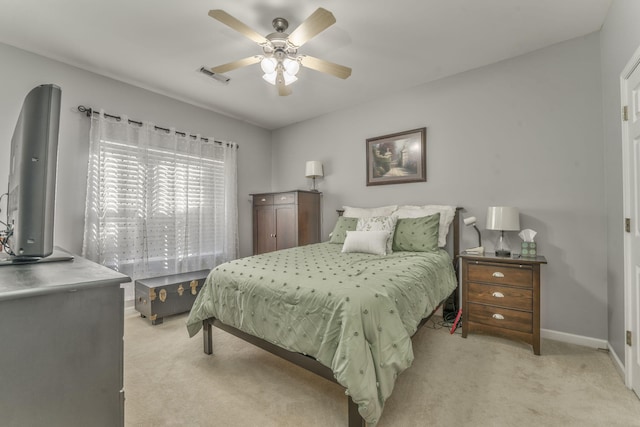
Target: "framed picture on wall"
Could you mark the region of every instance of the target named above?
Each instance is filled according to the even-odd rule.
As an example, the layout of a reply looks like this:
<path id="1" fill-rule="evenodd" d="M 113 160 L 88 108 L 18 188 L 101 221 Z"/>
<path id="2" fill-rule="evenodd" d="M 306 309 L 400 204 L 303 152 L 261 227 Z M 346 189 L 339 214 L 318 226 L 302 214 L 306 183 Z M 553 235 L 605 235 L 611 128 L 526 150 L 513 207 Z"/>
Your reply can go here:
<path id="1" fill-rule="evenodd" d="M 426 182 L 426 127 L 417 129 L 366 139 L 367 186 L 417 182 Z"/>

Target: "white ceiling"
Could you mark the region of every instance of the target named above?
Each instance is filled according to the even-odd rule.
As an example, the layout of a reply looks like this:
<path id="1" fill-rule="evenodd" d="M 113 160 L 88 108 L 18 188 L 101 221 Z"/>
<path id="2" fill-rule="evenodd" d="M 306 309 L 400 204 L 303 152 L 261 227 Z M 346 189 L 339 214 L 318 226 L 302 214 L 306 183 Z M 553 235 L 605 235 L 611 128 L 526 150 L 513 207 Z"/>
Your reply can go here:
<path id="1" fill-rule="evenodd" d="M 599 30 L 612 0 L 334 0 L 316 1 L 272 0 L 107 0 L 0 0 L 0 42 L 5 43 L 160 93 L 270 129 L 275 129 L 451 75 L 492 63 Z M 208 16 L 209 9 L 222 9 L 263 35 L 273 32 L 271 19 L 281 16 L 289 21 L 289 33 L 320 6 L 333 12 L 337 22 L 303 46 L 299 52 L 351 67 L 353 76 L 345 80 L 304 68 L 298 73 L 299 80 L 291 85 L 293 95 L 279 98 L 276 88 L 262 81 L 260 66 L 256 64 L 226 73 L 232 79 L 227 86 L 196 72 L 203 65 L 210 67 L 261 53 L 261 49 L 252 41 Z"/>

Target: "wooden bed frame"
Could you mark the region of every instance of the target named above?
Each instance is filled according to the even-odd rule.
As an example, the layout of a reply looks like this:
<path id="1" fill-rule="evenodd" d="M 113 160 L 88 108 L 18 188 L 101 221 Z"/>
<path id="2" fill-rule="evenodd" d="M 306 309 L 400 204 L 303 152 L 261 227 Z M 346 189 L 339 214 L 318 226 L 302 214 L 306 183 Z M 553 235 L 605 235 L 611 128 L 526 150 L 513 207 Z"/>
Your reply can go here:
<path id="1" fill-rule="evenodd" d="M 203 330 L 204 352 L 210 356 L 213 352 L 212 326 L 214 326 L 284 359 L 318 375 L 330 381 L 338 384 L 333 374 L 332 370 L 319 362 L 313 357 L 290 351 L 228 325 L 215 318 L 203 319 Z M 454 220 L 452 221 L 453 231 L 453 257 L 454 270 L 458 272 L 457 265 L 458 259 L 460 252 L 460 223 L 459 212 L 463 208 L 457 207 L 455 213 Z M 354 403 L 350 396 L 348 398 L 348 427 L 366 427 L 366 423 L 359 413 L 357 404 Z M 416 333 L 432 316 L 442 304 L 452 297 L 457 303 L 459 284 L 450 296 L 444 301 L 429 315 L 423 319 L 418 326 Z M 343 213 L 338 211 L 339 215 Z"/>

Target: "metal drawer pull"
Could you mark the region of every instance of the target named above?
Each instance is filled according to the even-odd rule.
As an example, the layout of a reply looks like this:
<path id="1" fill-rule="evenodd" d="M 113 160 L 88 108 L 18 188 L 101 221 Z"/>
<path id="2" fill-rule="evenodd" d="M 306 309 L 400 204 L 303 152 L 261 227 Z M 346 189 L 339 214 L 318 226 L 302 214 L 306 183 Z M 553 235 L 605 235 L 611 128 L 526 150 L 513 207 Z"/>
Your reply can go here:
<path id="1" fill-rule="evenodd" d="M 266 198 L 262 198 L 261 200 L 262 202 L 266 202 Z"/>
<path id="2" fill-rule="evenodd" d="M 498 298 L 504 298 L 504 294 L 500 292 L 493 292 L 492 296 Z"/>
<path id="3" fill-rule="evenodd" d="M 285 200 L 288 198 L 286 196 L 282 196 L 281 199 L 281 200 Z"/>
<path id="4" fill-rule="evenodd" d="M 492 315 L 493 318 L 499 320 L 504 320 L 504 316 L 500 314 L 496 314 L 498 313 Z"/>
<path id="5" fill-rule="evenodd" d="M 492 274 L 493 277 L 500 278 L 504 278 L 504 273 L 497 271 Z"/>

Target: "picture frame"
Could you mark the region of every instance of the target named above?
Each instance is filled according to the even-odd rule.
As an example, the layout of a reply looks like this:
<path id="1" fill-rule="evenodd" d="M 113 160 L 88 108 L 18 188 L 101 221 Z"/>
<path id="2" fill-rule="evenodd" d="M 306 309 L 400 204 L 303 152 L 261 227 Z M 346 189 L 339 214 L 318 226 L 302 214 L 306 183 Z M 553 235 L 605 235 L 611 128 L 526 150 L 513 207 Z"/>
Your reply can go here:
<path id="1" fill-rule="evenodd" d="M 366 169 L 367 175 L 366 182 L 367 186 L 420 182 L 426 182 L 426 127 L 366 139 Z"/>

